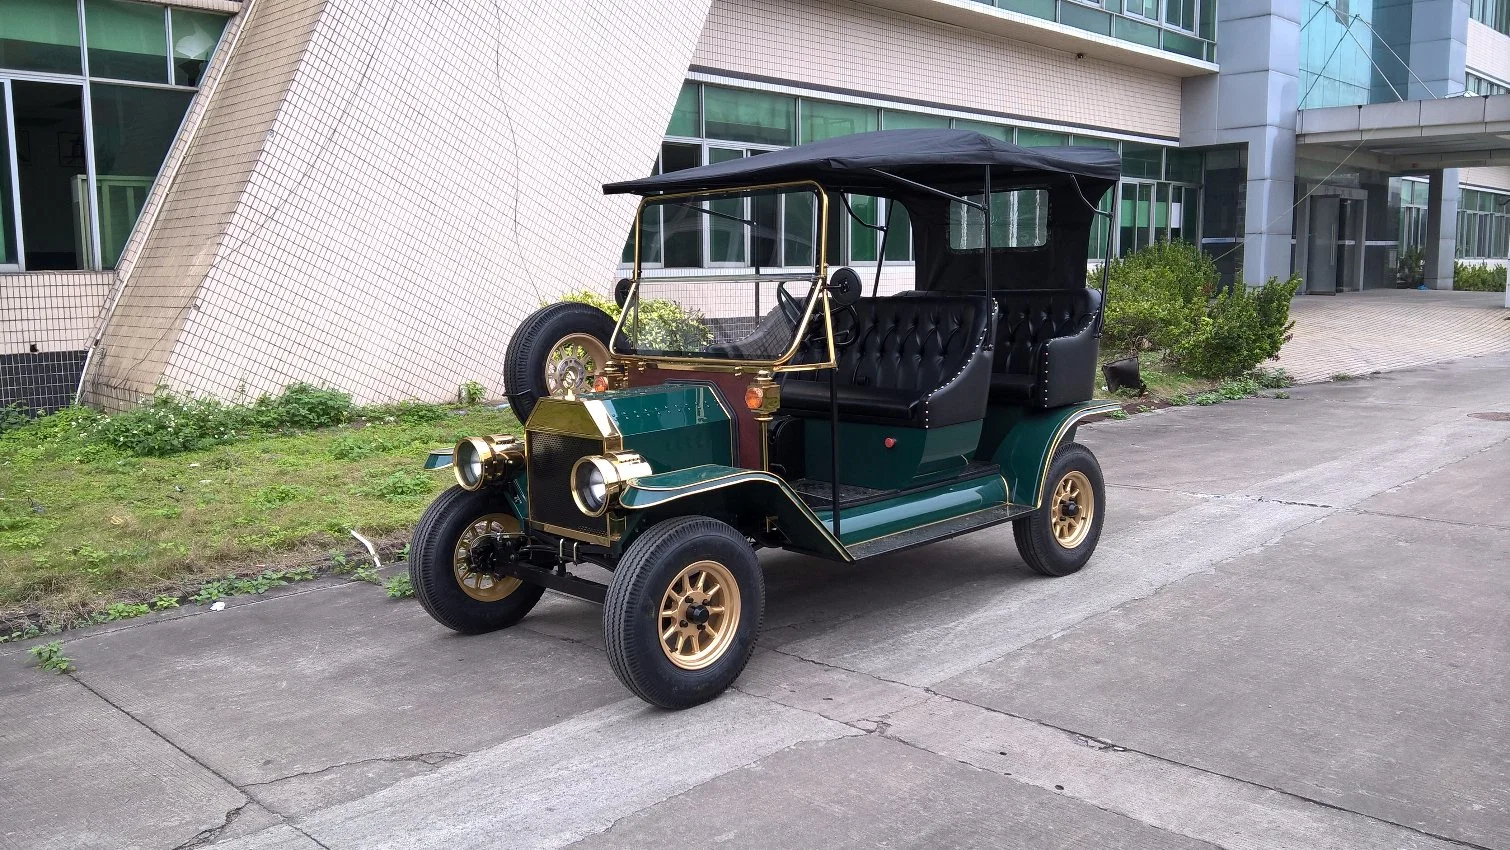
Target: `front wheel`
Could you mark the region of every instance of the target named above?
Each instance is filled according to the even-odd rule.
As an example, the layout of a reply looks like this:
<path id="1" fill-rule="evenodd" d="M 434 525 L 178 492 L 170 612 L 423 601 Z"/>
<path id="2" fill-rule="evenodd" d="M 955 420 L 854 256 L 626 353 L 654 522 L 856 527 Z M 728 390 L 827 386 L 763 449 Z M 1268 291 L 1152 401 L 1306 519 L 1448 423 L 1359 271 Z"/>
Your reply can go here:
<path id="1" fill-rule="evenodd" d="M 592 390 L 595 376 L 602 372 L 609 359 L 608 347 L 615 327 L 615 320 L 602 310 L 584 303 L 563 302 L 546 306 L 527 317 L 516 329 L 510 340 L 505 357 L 505 390 L 512 409 L 521 423 L 525 422 L 539 399 Z"/>
<path id="2" fill-rule="evenodd" d="M 1045 480 L 1040 506 L 1031 514 L 1013 522 L 1014 537 L 1019 553 L 1032 569 L 1041 574 L 1051 576 L 1065 576 L 1080 570 L 1092 555 L 1099 539 L 1105 512 L 1104 482 L 1098 462 L 1091 451 L 1079 443 L 1069 443 L 1056 452 Z"/>
<path id="3" fill-rule="evenodd" d="M 500 536 L 519 534 L 521 526 L 504 497 L 486 490 L 468 491 L 455 485 L 436 498 L 422 516 L 412 537 L 409 559 L 410 580 L 416 597 L 427 612 L 439 623 L 464 634 L 475 634 L 505 628 L 520 621 L 541 598 L 544 588 L 492 573 L 489 555 L 496 550 Z"/>
<path id="4" fill-rule="evenodd" d="M 763 616 L 765 587 L 762 572 L 750 543 L 736 530 L 723 522 L 703 517 L 686 517 L 661 522 L 633 542 L 615 569 L 604 606 L 605 641 L 611 668 L 628 689 L 649 703 L 668 709 L 687 708 L 713 699 L 730 686 L 747 665 Z"/>

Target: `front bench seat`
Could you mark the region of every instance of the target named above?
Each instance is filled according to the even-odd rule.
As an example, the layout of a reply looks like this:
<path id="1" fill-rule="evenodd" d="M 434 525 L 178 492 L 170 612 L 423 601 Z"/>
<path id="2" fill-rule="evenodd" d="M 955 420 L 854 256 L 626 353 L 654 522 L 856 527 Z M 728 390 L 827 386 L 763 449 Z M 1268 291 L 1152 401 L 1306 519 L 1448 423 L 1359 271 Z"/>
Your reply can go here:
<path id="1" fill-rule="evenodd" d="M 1043 290 L 1010 290 L 993 293 L 999 310 L 995 356 L 990 384 L 990 395 L 992 402 L 1052 408 L 1093 398 L 1097 357 L 1099 350 L 1097 322 L 1101 307 L 1101 293 L 1094 288 Z"/>
<path id="2" fill-rule="evenodd" d="M 986 296 L 919 295 L 905 298 L 861 298 L 851 307 L 833 313 L 835 338 L 838 344 L 837 391 L 839 413 L 844 420 L 936 428 L 984 418 L 992 357 L 984 350 L 990 314 L 996 308 Z M 782 412 L 800 416 L 828 416 L 830 406 L 828 370 L 789 373 L 784 380 L 781 399 Z M 818 350 L 805 354 L 810 359 L 823 357 Z"/>

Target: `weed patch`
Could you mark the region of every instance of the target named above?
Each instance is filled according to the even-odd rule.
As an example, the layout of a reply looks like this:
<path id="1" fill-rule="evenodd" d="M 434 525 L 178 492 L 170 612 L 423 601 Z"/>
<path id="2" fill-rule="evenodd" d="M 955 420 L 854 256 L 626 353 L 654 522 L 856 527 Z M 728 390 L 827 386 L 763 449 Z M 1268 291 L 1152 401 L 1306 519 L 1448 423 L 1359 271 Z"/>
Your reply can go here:
<path id="1" fill-rule="evenodd" d="M 72 659 L 64 655 L 60 641 L 52 641 L 31 648 L 27 651 L 35 661 L 37 667 L 42 670 L 60 674 L 68 673 L 76 669 Z"/>
<path id="2" fill-rule="evenodd" d="M 414 590 L 410 578 L 404 574 L 390 579 L 385 583 L 384 587 L 388 597 L 392 599 L 401 599 L 414 597 Z"/>

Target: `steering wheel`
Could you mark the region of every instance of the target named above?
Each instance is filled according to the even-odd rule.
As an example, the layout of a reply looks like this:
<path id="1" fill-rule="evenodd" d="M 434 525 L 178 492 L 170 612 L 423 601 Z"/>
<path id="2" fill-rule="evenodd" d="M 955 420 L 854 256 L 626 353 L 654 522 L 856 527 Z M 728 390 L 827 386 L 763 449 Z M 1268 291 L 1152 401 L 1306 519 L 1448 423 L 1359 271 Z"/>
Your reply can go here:
<path id="1" fill-rule="evenodd" d="M 802 305 L 785 289 L 786 282 L 784 281 L 778 284 L 776 291 L 776 300 L 783 314 L 790 323 L 794 330 L 801 324 L 804 312 Z"/>

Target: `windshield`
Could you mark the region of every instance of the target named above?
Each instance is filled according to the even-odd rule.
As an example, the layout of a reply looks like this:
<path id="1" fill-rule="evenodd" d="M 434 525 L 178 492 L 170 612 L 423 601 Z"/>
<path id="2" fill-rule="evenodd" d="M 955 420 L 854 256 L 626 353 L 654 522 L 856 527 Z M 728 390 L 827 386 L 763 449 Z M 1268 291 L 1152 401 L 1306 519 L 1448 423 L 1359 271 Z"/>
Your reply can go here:
<path id="1" fill-rule="evenodd" d="M 822 288 L 814 285 L 822 273 L 822 197 L 810 184 L 761 190 L 649 199 L 640 210 L 635 282 L 612 341 L 613 354 L 645 357 L 727 361 L 778 366 L 796 354 L 814 316 L 819 326 L 824 322 Z"/>

